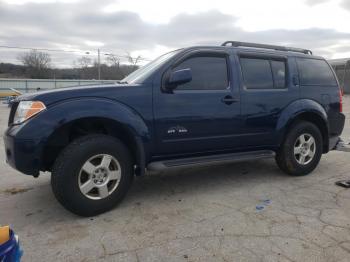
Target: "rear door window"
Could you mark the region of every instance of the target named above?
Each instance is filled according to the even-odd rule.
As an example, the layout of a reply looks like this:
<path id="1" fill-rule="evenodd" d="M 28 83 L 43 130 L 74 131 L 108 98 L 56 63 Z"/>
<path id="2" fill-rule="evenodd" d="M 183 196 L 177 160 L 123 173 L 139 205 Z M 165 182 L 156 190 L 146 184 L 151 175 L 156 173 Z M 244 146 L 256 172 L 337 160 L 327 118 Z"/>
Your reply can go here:
<path id="1" fill-rule="evenodd" d="M 297 63 L 299 71 L 301 85 L 305 85 L 305 86 L 309 85 L 313 86 L 316 85 L 321 86 L 334 85 L 338 85 L 329 65 L 323 60 L 303 58 L 297 58 Z"/>
<path id="2" fill-rule="evenodd" d="M 273 79 L 270 65 L 269 60 L 262 59 L 248 58 L 241 58 L 240 60 L 242 71 L 244 82 L 247 89 L 269 89 L 273 88 Z"/>
<path id="3" fill-rule="evenodd" d="M 255 58 L 241 57 L 240 60 L 243 78 L 246 89 L 263 89 L 282 88 L 286 88 L 286 62 L 283 60 L 272 60 L 268 58 Z"/>
<path id="4" fill-rule="evenodd" d="M 271 61 L 271 65 L 274 81 L 274 87 L 277 88 L 285 88 L 286 86 L 286 63 L 283 61 L 277 61 L 273 60 Z"/>

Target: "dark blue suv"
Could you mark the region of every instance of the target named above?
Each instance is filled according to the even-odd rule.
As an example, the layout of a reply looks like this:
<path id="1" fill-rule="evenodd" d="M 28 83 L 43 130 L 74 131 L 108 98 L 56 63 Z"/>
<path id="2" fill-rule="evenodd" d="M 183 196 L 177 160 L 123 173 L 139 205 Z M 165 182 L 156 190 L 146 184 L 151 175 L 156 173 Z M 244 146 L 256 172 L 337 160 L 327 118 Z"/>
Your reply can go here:
<path id="1" fill-rule="evenodd" d="M 318 165 L 321 155 L 335 148 L 343 129 L 345 117 L 342 113 L 342 97 L 336 77 L 330 66 L 323 58 L 312 55 L 311 51 L 297 48 L 227 41 L 221 46 L 204 46 L 179 49 L 163 55 L 115 84 L 69 88 L 23 95 L 14 102 L 10 112 L 9 125 L 4 138 L 8 163 L 23 173 L 37 177 L 40 171 L 49 171 L 54 194 L 60 203 L 69 210 L 79 215 L 86 216 L 96 215 L 112 208 L 125 196 L 135 175 L 143 175 L 146 170 L 157 170 L 274 157 L 279 167 L 289 175 L 307 175 Z"/>

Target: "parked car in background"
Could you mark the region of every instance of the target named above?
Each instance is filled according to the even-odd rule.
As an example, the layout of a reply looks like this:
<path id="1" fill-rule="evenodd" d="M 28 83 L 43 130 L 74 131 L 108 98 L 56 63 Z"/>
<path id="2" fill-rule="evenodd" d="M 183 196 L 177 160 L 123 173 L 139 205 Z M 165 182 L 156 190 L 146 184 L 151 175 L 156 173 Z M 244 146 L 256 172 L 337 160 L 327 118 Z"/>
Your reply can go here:
<path id="1" fill-rule="evenodd" d="M 91 216 L 110 210 L 125 196 L 135 175 L 144 175 L 146 170 L 159 170 L 264 158 L 275 158 L 278 165 L 284 172 L 296 176 L 307 175 L 317 167 L 322 155 L 335 148 L 343 129 L 345 117 L 342 113 L 342 96 L 335 74 L 325 59 L 313 55 L 309 50 L 277 46 L 228 41 L 221 46 L 201 46 L 185 48 L 169 52 L 131 74 L 117 84 L 60 89 L 23 95 L 16 100 L 11 109 L 8 128 L 4 136 L 7 160 L 10 165 L 25 174 L 37 177 L 40 171 L 50 171 L 52 188 L 57 199 L 64 207 L 78 215 Z"/>

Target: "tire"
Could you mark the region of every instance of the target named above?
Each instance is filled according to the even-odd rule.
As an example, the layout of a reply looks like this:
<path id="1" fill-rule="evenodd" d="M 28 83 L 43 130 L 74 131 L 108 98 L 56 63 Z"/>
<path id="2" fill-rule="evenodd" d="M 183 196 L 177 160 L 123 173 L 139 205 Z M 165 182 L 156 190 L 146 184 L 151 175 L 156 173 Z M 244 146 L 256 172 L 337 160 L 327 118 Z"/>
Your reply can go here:
<path id="1" fill-rule="evenodd" d="M 276 161 L 281 170 L 282 170 L 288 174 L 295 176 L 301 176 L 306 175 L 312 172 L 317 166 L 321 158 L 323 151 L 323 144 L 322 135 L 320 131 L 317 126 L 309 122 L 304 121 L 300 121 L 293 125 L 290 131 L 289 131 L 276 156 Z M 310 139 L 311 136 L 314 140 L 314 146 L 310 146 L 313 141 L 308 139 Z M 307 145 L 301 141 L 305 140 Z"/>
<path id="2" fill-rule="evenodd" d="M 57 200 L 68 210 L 80 216 L 94 216 L 107 211 L 114 207 L 123 199 L 131 185 L 134 176 L 132 159 L 129 151 L 125 145 L 118 139 L 105 135 L 88 135 L 75 140 L 62 151 L 56 160 L 52 169 L 51 184 L 53 192 Z"/>

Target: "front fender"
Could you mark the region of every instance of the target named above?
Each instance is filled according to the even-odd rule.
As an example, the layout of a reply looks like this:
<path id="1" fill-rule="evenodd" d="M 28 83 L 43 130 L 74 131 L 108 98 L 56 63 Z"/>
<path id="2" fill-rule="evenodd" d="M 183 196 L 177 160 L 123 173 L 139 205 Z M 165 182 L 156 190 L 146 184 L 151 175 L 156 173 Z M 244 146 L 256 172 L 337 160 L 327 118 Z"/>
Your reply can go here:
<path id="1" fill-rule="evenodd" d="M 15 125 L 9 129 L 10 135 L 24 141 L 27 140 L 34 141 L 37 154 L 41 154 L 45 145 L 49 138 L 58 128 L 75 120 L 94 117 L 108 119 L 116 121 L 129 131 L 135 139 L 138 149 L 138 157 L 141 167 L 145 165 L 144 163 L 148 153 L 151 139 L 151 133 L 149 129 L 151 125 L 151 120 L 146 121 L 141 115 L 132 108 L 127 106 L 123 103 L 108 99 L 90 97 L 92 98 L 85 98 L 66 100 L 51 105 L 47 109 L 28 121 L 20 125 Z"/>
<path id="2" fill-rule="evenodd" d="M 279 142 L 282 142 L 283 136 L 287 130 L 288 126 L 303 113 L 311 113 L 316 114 L 323 119 L 324 123 L 327 127 L 328 131 L 328 124 L 327 118 L 328 120 L 327 114 L 325 110 L 322 105 L 315 101 L 310 99 L 302 99 L 295 101 L 288 105 L 282 112 L 279 118 L 276 126 L 276 130 L 279 135 Z"/>
<path id="3" fill-rule="evenodd" d="M 54 104 L 38 115 L 21 126 L 21 139 L 46 138 L 53 134 L 51 133 L 59 127 L 70 122 L 81 118 L 94 117 L 99 117 L 114 120 L 125 126 L 136 136 L 141 137 L 144 141 L 148 141 L 150 138 L 150 132 L 145 120 L 133 109 L 119 102 L 112 100 L 101 98 L 85 98 L 81 99 L 66 100 L 62 102 Z M 23 131 L 31 129 L 28 133 Z"/>

